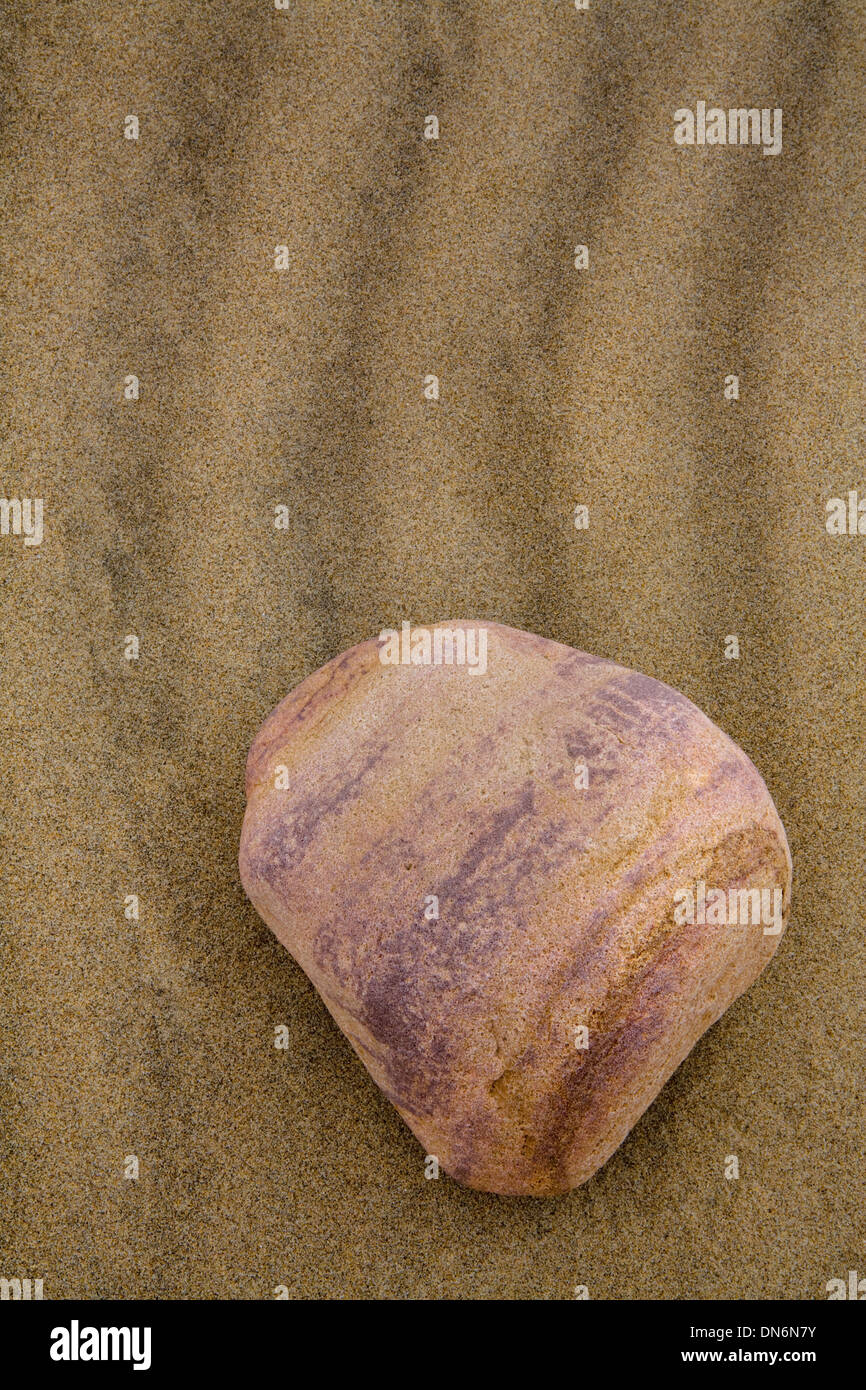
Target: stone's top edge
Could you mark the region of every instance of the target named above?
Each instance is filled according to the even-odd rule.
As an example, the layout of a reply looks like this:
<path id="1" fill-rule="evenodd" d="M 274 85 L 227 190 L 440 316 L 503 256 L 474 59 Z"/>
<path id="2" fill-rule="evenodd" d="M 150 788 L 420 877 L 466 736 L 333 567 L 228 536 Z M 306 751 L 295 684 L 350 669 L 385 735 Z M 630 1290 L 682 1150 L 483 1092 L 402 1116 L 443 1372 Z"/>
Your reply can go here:
<path id="1" fill-rule="evenodd" d="M 486 630 L 500 641 L 507 654 L 548 659 L 551 672 L 565 682 L 575 672 L 592 668 L 612 681 L 625 681 L 631 687 L 630 696 L 640 702 L 646 699 L 648 707 L 679 709 L 717 739 L 725 741 L 745 772 L 772 804 L 772 797 L 762 776 L 748 754 L 688 696 L 658 677 L 554 639 L 484 618 L 445 618 L 409 624 L 411 632 Z M 382 627 L 375 636 L 368 637 L 339 653 L 292 688 L 266 718 L 253 740 L 246 762 L 246 793 L 247 799 L 265 771 L 270 753 L 286 740 L 292 728 L 311 730 L 336 702 L 358 688 L 365 678 L 390 678 L 397 668 L 381 663 L 382 634 L 400 632 L 400 628 Z M 416 678 L 453 672 L 453 667 L 417 665 L 406 667 Z M 779 820 L 788 858 L 791 852 Z"/>
<path id="2" fill-rule="evenodd" d="M 377 642 L 373 639 L 366 639 L 337 655 L 324 665 L 311 672 L 280 701 L 266 718 L 256 734 L 248 753 L 245 770 L 245 790 L 248 797 L 257 780 L 273 744 L 280 739 L 284 728 L 293 719 L 309 720 L 314 718 L 336 693 L 345 693 L 359 675 L 378 666 Z"/>

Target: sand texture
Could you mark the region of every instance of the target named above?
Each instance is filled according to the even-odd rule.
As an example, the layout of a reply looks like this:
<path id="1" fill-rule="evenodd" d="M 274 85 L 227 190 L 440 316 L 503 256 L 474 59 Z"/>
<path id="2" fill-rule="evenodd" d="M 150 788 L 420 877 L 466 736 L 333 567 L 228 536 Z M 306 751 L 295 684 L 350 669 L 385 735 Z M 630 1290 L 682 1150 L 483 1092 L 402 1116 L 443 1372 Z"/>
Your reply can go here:
<path id="1" fill-rule="evenodd" d="M 863 1062 L 864 626 L 866 536 L 827 534 L 825 503 L 865 486 L 866 27 L 862 2 L 672 3 L 460 3 L 233 0 L 213 4 L 7 1 L 1 15 L 0 496 L 44 499 L 44 540 L 1 535 L 0 1276 L 43 1278 L 46 1297 L 270 1298 L 280 1285 L 294 1298 L 571 1298 L 577 1284 L 599 1299 L 825 1298 L 826 1281 L 864 1267 Z M 246 900 L 236 870 L 247 750 L 264 717 L 290 689 L 338 653 L 388 627 L 462 616 L 504 623 L 618 662 L 678 688 L 745 750 L 764 778 L 786 829 L 794 861 L 793 911 L 778 953 L 757 982 L 703 1038 L 604 1169 L 566 1197 L 504 1199 L 425 1177 L 422 1149 L 368 1076 L 313 989 Z M 699 102 L 783 109 L 783 150 L 675 146 L 673 111 Z"/>

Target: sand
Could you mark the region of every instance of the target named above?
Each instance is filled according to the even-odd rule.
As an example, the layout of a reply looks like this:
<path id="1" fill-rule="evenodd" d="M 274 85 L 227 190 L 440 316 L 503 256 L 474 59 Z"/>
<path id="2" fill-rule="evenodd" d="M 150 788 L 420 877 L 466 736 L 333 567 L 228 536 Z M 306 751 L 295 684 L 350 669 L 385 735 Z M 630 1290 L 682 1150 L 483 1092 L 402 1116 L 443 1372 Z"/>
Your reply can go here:
<path id="1" fill-rule="evenodd" d="M 863 1264 L 863 693 L 866 536 L 827 535 L 824 503 L 866 483 L 864 472 L 864 23 L 858 3 L 677 4 L 449 3 L 143 3 L 7 4 L 3 18 L 2 496 L 44 498 L 43 544 L 0 536 L 3 607 L 0 1276 L 43 1278 L 46 1297 L 263 1298 L 282 1285 L 292 1298 L 569 1298 L 580 1283 L 597 1299 L 824 1298 L 827 1281 Z M 425 1178 L 422 1150 L 363 1070 L 311 987 L 243 897 L 236 865 L 246 751 L 261 721 L 285 692 L 337 652 L 387 626 L 457 617 L 502 621 L 613 659 L 678 687 L 750 753 L 787 827 L 796 869 L 791 925 L 769 970 L 703 1039 L 602 1172 L 566 1198 L 505 1200 Z M 672 112 L 700 101 L 784 109 L 783 149 L 675 147 Z M 439 115 L 439 141 L 422 138 L 427 115 Z M 589 506 L 589 530 L 573 527 L 575 505 Z M 574 269 L 575 245 L 590 247 L 589 269 Z M 440 400 L 424 399 L 427 374 L 439 377 Z M 126 115 L 139 116 L 139 140 L 124 139 Z M 740 376 L 740 399 L 724 399 L 728 375 Z"/>

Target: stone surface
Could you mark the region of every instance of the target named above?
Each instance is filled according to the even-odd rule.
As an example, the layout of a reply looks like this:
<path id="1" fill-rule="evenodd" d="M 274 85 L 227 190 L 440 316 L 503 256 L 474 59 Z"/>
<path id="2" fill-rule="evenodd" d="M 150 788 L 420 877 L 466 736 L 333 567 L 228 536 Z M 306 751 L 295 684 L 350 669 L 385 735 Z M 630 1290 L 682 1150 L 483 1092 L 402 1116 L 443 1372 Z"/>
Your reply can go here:
<path id="1" fill-rule="evenodd" d="M 769 793 L 749 758 L 684 696 L 651 678 L 551 641 L 493 623 L 439 624 L 439 628 L 487 633 L 486 671 L 464 665 L 384 665 L 382 639 L 358 644 L 309 677 L 267 718 L 250 749 L 239 869 L 245 890 L 268 925 L 303 968 L 372 1076 L 443 1170 L 467 1185 L 502 1194 L 554 1195 L 584 1182 L 605 1162 L 698 1039 L 760 972 L 781 939 L 769 916 L 739 925 L 684 920 L 688 891 L 702 891 L 756 889 L 780 893 L 782 921 L 787 920 L 792 868 L 786 838 Z"/>

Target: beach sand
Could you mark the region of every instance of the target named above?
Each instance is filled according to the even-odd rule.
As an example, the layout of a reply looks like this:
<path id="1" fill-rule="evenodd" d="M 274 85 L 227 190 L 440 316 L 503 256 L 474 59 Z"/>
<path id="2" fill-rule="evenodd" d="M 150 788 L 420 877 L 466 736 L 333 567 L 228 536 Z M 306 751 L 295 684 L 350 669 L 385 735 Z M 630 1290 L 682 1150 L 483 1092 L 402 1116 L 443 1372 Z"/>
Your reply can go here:
<path id="1" fill-rule="evenodd" d="M 43 544 L 2 536 L 2 891 L 0 947 L 0 1275 L 44 1279 L 45 1297 L 269 1298 L 280 1285 L 295 1298 L 570 1298 L 579 1283 L 596 1299 L 826 1298 L 826 1281 L 863 1266 L 864 697 L 866 537 L 826 533 L 825 502 L 866 486 L 863 370 L 866 36 L 858 3 L 673 4 L 463 3 L 156 3 L 29 3 L 8 4 L 3 14 L 2 496 L 44 498 Z M 607 1166 L 565 1198 L 508 1200 L 425 1179 L 422 1149 L 367 1075 L 307 980 L 245 900 L 236 867 L 246 750 L 264 717 L 288 690 L 339 651 L 388 627 L 459 617 L 505 622 L 633 667 L 681 689 L 746 750 L 764 776 L 788 832 L 795 868 L 792 921 L 771 966 L 698 1045 Z M 783 109 L 783 149 L 675 146 L 673 111 L 702 101 Z M 575 505 L 589 507 L 589 530 L 574 529 Z M 439 377 L 439 401 L 424 399 L 427 375 Z M 127 115 L 139 117 L 139 140 L 123 138 Z M 576 245 L 589 246 L 589 269 L 574 268 Z"/>

